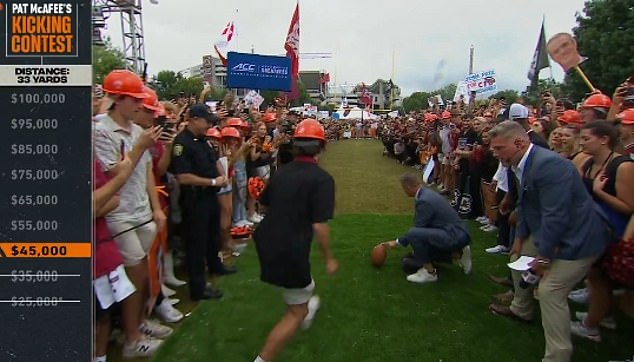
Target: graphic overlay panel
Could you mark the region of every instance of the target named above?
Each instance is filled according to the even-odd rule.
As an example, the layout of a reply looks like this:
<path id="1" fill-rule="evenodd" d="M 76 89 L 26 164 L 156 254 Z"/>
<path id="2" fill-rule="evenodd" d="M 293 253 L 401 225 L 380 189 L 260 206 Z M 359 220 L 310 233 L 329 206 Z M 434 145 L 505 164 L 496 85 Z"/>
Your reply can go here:
<path id="1" fill-rule="evenodd" d="M 92 252 L 91 182 L 92 156 L 91 88 L 92 84 L 91 47 L 91 2 L 83 0 L 69 1 L 0 1 L 0 27 L 5 35 L 0 47 L 0 145 L 0 206 L 2 213 L 0 220 L 0 329 L 0 361 L 88 361 L 92 359 L 92 311 L 93 305 L 91 256 Z"/>

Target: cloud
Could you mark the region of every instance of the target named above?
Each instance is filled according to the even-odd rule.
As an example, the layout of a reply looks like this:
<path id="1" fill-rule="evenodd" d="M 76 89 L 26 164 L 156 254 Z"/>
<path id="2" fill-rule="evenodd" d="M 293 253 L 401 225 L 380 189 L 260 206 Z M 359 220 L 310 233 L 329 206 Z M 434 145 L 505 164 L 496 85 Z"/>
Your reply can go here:
<path id="1" fill-rule="evenodd" d="M 529 84 L 526 75 L 537 40 L 541 18 L 545 15 L 547 36 L 560 32 L 570 32 L 575 25 L 575 13 L 583 10 L 583 0 L 560 0 L 556 2 L 543 0 L 522 0 L 510 2 L 505 0 L 456 0 L 452 2 L 400 0 L 383 1 L 369 0 L 304 0 L 300 2 L 301 52 L 333 53 L 331 59 L 303 59 L 300 64 L 302 70 L 324 70 L 330 72 L 332 81 L 339 83 L 373 82 L 377 78 L 388 79 L 394 77 L 394 81 L 403 88 L 403 95 L 419 90 L 429 91 L 459 80 L 469 71 L 469 45 L 475 46 L 475 70 L 496 69 L 499 88 L 522 90 Z M 235 51 L 250 52 L 252 46 L 258 54 L 284 54 L 283 45 L 296 2 L 292 0 L 263 1 L 259 0 L 242 0 L 228 3 L 203 0 L 161 0 L 159 6 L 144 2 L 143 17 L 145 49 L 150 73 L 154 74 L 163 69 L 180 70 L 200 63 L 203 55 L 212 53 L 212 45 L 228 21 L 235 20 L 237 34 L 233 46 Z M 116 45 L 121 46 L 119 18 L 115 14 L 110 18 L 107 33 Z M 561 81 L 563 73 L 556 63 L 552 66 L 554 78 Z M 440 61 L 446 62 L 442 69 L 444 77 L 436 77 Z M 550 70 L 543 70 L 542 77 L 548 77 Z"/>

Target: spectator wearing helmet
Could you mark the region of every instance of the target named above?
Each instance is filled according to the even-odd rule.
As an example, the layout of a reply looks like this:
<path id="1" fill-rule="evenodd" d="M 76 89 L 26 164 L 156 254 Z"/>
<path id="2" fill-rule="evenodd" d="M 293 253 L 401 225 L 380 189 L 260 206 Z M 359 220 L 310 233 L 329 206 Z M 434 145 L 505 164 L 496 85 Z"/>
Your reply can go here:
<path id="1" fill-rule="evenodd" d="M 167 214 L 169 202 L 169 195 L 166 191 L 162 181 L 167 171 L 171 158 L 172 145 L 176 132 L 175 128 L 163 128 L 160 139 L 149 149 L 152 159 L 152 169 L 158 193 L 159 201 L 162 210 Z M 172 251 L 168 250 L 167 241 L 167 224 L 161 229 L 157 230 L 157 235 L 151 252 L 152 256 L 157 257 L 159 245 L 162 250 L 164 264 L 163 273 L 164 271 L 163 279 L 166 284 L 169 281 L 172 286 L 179 286 L 187 283 L 176 279 L 173 274 L 173 270 Z M 158 97 L 155 91 L 146 86 L 144 90 L 147 96 L 143 101 L 142 111 L 138 112 L 134 122 L 142 128 L 147 129 L 155 126 L 155 116 L 164 110 L 158 100 Z M 165 296 L 170 296 L 176 293 L 163 284 L 156 297 L 155 310 L 159 317 L 166 322 L 173 323 L 180 321 L 183 317 L 183 314 L 172 306 L 172 301 Z M 156 275 L 150 275 L 151 278 L 156 278 Z"/>
<path id="2" fill-rule="evenodd" d="M 120 160 L 128 156 L 136 165 L 131 175 L 121 189 L 119 205 L 105 216 L 111 232 L 116 235 L 114 239 L 122 255 L 126 273 L 138 291 L 123 308 L 124 319 L 132 321 L 147 334 L 156 337 L 165 337 L 172 333 L 172 329 L 144 319 L 145 304 L 149 296 L 147 256 L 155 237 L 157 230 L 165 225 L 166 217 L 161 207 L 156 189 L 152 165 L 152 158 L 146 147 L 140 147 L 138 141 L 146 136 L 142 128 L 132 122 L 142 110 L 143 99 L 147 97 L 142 80 L 135 74 L 127 70 L 114 70 L 104 78 L 103 89 L 107 96 L 107 113 L 95 126 L 95 153 L 108 177 L 114 177 L 118 174 Z M 124 346 L 124 352 L 134 355 L 142 352 L 137 341 L 128 340 Z M 146 134 L 155 134 L 154 141 L 160 135 L 160 127 L 147 130 Z"/>
<path id="3" fill-rule="evenodd" d="M 315 284 L 311 275 L 309 259 L 313 234 L 316 238 L 325 260 L 327 274 L 333 274 L 338 268 L 338 263 L 332 256 L 330 249 L 330 238 L 328 220 L 334 218 L 334 206 L 335 186 L 333 177 L 318 166 L 318 154 L 323 151 L 326 141 L 323 128 L 316 120 L 308 119 L 299 123 L 294 133 L 295 159 L 281 168 L 272 178 L 260 196 L 260 202 L 267 207 L 267 213 L 254 234 L 261 272 L 261 280 L 280 288 L 287 308 L 284 316 L 271 331 L 256 361 L 272 361 L 279 352 L 300 326 L 308 329 L 319 307 L 319 298 L 313 295 Z"/>
<path id="4" fill-rule="evenodd" d="M 625 110 L 617 115 L 617 119 L 619 123 L 621 145 L 623 146 L 623 154 L 632 157 L 634 160 L 634 108 L 630 108 Z"/>
<path id="5" fill-rule="evenodd" d="M 611 99 L 607 96 L 601 93 L 597 93 L 591 95 L 583 102 L 580 113 L 581 114 L 582 122 L 586 124 L 595 120 L 605 119 L 609 110 L 611 106 Z"/>

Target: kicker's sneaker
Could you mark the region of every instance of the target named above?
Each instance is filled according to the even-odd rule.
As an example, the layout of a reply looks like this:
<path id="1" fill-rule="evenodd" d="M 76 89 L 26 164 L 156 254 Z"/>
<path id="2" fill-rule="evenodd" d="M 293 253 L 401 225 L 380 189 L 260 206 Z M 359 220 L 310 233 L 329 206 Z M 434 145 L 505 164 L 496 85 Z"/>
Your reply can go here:
<path id="1" fill-rule="evenodd" d="M 315 295 L 310 298 L 310 299 L 308 303 L 308 313 L 303 321 L 301 326 L 303 330 L 305 330 L 309 328 L 312 324 L 314 318 L 320 306 L 320 300 L 319 296 Z"/>

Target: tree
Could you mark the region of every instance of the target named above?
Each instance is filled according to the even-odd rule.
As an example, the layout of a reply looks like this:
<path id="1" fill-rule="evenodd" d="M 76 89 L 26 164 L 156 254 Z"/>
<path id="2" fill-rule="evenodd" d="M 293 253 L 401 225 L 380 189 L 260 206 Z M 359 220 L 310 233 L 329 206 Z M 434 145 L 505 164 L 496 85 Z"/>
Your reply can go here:
<path id="1" fill-rule="evenodd" d="M 449 101 L 453 100 L 457 87 L 457 83 L 452 83 L 448 85 L 437 90 L 430 92 L 433 96 L 434 95 L 440 94 L 442 97 L 444 101 L 450 100 Z"/>
<path id="2" fill-rule="evenodd" d="M 313 101 L 310 96 L 305 86 L 302 81 L 298 79 L 299 95 L 299 97 L 291 102 L 291 106 L 302 106 L 307 103 L 313 103 Z"/>
<path id="3" fill-rule="evenodd" d="M 499 99 L 503 97 L 504 97 L 509 104 L 515 102 L 519 96 L 518 92 L 515 90 L 509 89 L 505 89 L 507 90 L 500 91 L 489 97 L 489 99 L 496 98 L 494 99 Z"/>
<path id="4" fill-rule="evenodd" d="M 106 38 L 104 45 L 92 45 L 93 71 L 93 83 L 100 84 L 103 82 L 103 78 L 114 69 L 122 69 L 126 68 L 125 57 L 122 51 L 112 45 L 110 38 Z"/>
<path id="5" fill-rule="evenodd" d="M 177 82 L 182 79 L 182 75 L 173 71 L 169 70 L 163 70 L 153 77 L 151 83 L 152 88 L 156 91 L 159 98 L 162 99 L 169 99 L 177 97 L 178 93 L 173 89 Z"/>
<path id="6" fill-rule="evenodd" d="M 522 96 L 527 104 L 537 105 L 541 99 L 544 92 L 548 92 L 552 94 L 556 99 L 563 98 L 568 98 L 568 95 L 564 92 L 562 83 L 559 83 L 552 79 L 540 79 L 536 87 L 528 87 L 526 92 L 523 92 Z"/>
<path id="7" fill-rule="evenodd" d="M 615 0 L 605 1 L 596 0 L 585 2 L 583 13 L 577 15 L 577 26 L 572 30 L 577 41 L 580 54 L 589 58 L 580 65 L 593 85 L 604 93 L 611 96 L 614 89 L 630 75 L 634 73 L 634 58 L 632 54 L 632 44 L 634 44 L 634 15 L 634 8 L 631 0 Z M 575 100 L 580 100 L 590 91 L 577 72 L 571 71 L 565 78 L 565 90 Z"/>
<path id="8" fill-rule="evenodd" d="M 407 113 L 411 111 L 415 111 L 425 109 L 429 106 L 427 101 L 429 97 L 431 97 L 430 93 L 424 92 L 414 92 L 410 96 L 403 98 L 403 107 L 405 112 Z"/>
<path id="9" fill-rule="evenodd" d="M 187 96 L 194 96 L 197 98 L 203 89 L 204 85 L 202 77 L 190 77 L 188 78 L 182 78 L 178 79 L 176 83 L 173 86 L 171 90 L 173 94 L 178 94 L 182 92 Z"/>

